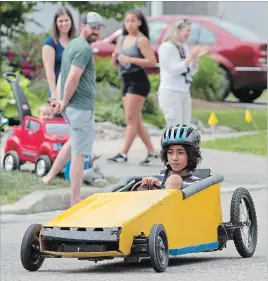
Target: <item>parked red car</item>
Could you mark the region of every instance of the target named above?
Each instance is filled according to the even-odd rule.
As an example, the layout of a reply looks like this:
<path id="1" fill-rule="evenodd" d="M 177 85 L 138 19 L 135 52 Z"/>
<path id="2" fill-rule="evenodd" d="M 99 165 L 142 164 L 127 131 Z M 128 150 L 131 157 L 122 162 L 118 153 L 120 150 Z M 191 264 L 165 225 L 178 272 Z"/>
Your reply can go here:
<path id="1" fill-rule="evenodd" d="M 211 57 L 219 63 L 221 72 L 226 76 L 222 99 L 226 98 L 231 90 L 241 102 L 251 102 L 256 99 L 262 94 L 263 90 L 267 88 L 267 42 L 255 34 L 232 23 L 221 20 L 218 18 L 195 16 L 171 15 L 165 15 L 157 17 L 147 17 L 150 33 L 152 47 L 157 58 L 157 49 L 164 39 L 165 34 L 170 25 L 176 20 L 180 18 L 187 18 L 192 21 L 192 31 L 188 41 L 189 46 L 196 45 L 209 46 Z M 96 56 L 106 57 L 111 55 L 121 35 L 121 29 L 113 33 L 109 36 L 92 44 L 93 50 Z M 155 68 L 152 72 L 158 72 Z"/>
<path id="2" fill-rule="evenodd" d="M 26 162 L 30 162 L 35 163 L 35 171 L 38 177 L 44 176 L 50 169 L 61 147 L 69 138 L 69 126 L 63 118 L 57 118 L 53 120 L 48 120 L 41 122 L 37 119 L 27 115 L 23 120 L 21 126 L 13 126 L 8 128 L 8 138 L 5 147 L 5 154 L 3 162 L 3 166 L 6 171 L 9 171 L 18 169 Z"/>

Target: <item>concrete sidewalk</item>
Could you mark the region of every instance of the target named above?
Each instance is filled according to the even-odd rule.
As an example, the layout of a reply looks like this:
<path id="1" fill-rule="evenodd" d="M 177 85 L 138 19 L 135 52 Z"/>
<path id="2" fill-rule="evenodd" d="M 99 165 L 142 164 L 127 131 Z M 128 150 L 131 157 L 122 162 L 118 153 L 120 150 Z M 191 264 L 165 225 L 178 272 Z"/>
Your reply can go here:
<path id="1" fill-rule="evenodd" d="M 202 155 L 203 159 L 200 168 L 210 168 L 213 173 L 219 173 L 225 176 L 225 180 L 222 187 L 229 187 L 232 185 L 245 185 L 254 184 L 267 185 L 267 159 L 264 157 L 247 154 L 229 152 L 206 149 L 202 149 Z M 103 156 L 95 162 L 100 168 L 104 175 L 120 178 L 125 176 L 138 175 L 145 175 L 158 174 L 164 167 L 160 160 L 149 166 L 140 166 L 139 163 L 145 158 L 147 153 L 144 145 L 140 139 L 136 138 L 132 146 L 128 156 L 128 164 L 109 164 L 106 159 L 120 151 L 123 143 L 123 139 L 111 140 L 95 140 L 93 150 L 96 154 L 100 154 Z M 202 134 L 201 137 L 202 141 L 211 140 L 221 138 L 237 137 L 257 133 L 255 132 L 236 132 L 234 133 Z M 151 139 L 154 146 L 158 153 L 160 150 L 160 136 L 154 136 Z M 22 169 L 34 170 L 34 165 L 26 163 L 22 168 Z M 3 151 L 3 146 L 0 157 L 2 167 Z"/>
<path id="2" fill-rule="evenodd" d="M 213 173 L 219 173 L 225 176 L 225 180 L 223 186 L 229 187 L 232 185 L 245 185 L 254 184 L 267 185 L 267 161 L 266 157 L 256 156 L 255 155 L 229 152 L 206 149 L 202 149 L 202 155 L 203 159 L 200 168 L 210 168 Z M 110 176 L 119 177 L 133 175 L 147 175 L 159 173 L 164 167 L 160 160 L 147 167 L 141 166 L 139 164 L 146 156 L 146 151 L 143 143 L 137 137 L 129 153 L 127 164 L 111 164 L 106 161 L 107 157 L 119 152 L 122 146 L 123 140 L 115 140 L 109 141 L 109 145 L 107 145 L 107 141 L 98 141 L 94 143 L 94 152 L 103 155 L 96 163 L 100 166 L 105 175 Z M 202 141 L 208 140 L 252 134 L 252 132 L 233 133 L 213 135 L 207 134 L 202 135 Z M 157 151 L 160 151 L 160 137 L 152 137 L 152 141 L 154 146 Z"/>
<path id="3" fill-rule="evenodd" d="M 203 160 L 199 168 L 210 168 L 214 174 L 219 173 L 223 175 L 225 179 L 222 185 L 222 192 L 231 192 L 238 187 L 243 186 L 249 189 L 254 189 L 267 188 L 267 161 L 266 157 L 261 157 L 252 155 L 220 151 L 215 150 L 203 149 L 202 154 Z M 123 140 L 121 139 L 107 141 L 101 140 L 95 141 L 94 146 L 94 152 L 98 154 L 102 154 L 102 157 L 95 162 L 100 166 L 101 170 L 105 175 L 120 178 L 125 176 L 140 175 L 150 175 L 157 174 L 164 168 L 162 163 L 158 160 L 152 165 L 144 167 L 138 164 L 145 158 L 147 152 L 141 140 L 137 138 L 134 142 L 129 154 L 129 160 L 127 164 L 111 164 L 107 162 L 107 158 L 119 152 L 122 146 Z M 61 209 L 67 209 L 69 202 L 71 189 L 67 189 L 48 191 L 37 191 L 23 198 L 14 204 L 0 207 L 0 213 L 11 214 L 23 214 L 56 210 Z M 242 133 L 213 134 L 202 134 L 202 141 L 213 139 L 231 137 L 251 134 L 254 132 L 246 132 Z M 82 192 L 84 198 L 96 192 L 102 192 L 103 188 L 87 187 L 83 187 Z M 156 150 L 160 151 L 160 137 L 152 137 L 152 141 Z M 26 164 L 23 169 L 32 169 L 34 164 Z M 2 154 L 0 158 L 2 163 Z"/>

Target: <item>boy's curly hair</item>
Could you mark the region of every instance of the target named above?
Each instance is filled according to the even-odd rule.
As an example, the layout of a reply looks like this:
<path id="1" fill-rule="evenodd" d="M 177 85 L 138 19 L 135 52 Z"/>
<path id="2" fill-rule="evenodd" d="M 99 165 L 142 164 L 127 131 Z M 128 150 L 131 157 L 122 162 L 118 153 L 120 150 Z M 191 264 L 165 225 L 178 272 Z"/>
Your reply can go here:
<path id="1" fill-rule="evenodd" d="M 201 153 L 200 149 L 194 148 L 194 147 L 190 145 L 182 144 L 187 154 L 188 159 L 188 163 L 187 168 L 189 171 L 194 171 L 199 163 L 202 161 Z M 163 163 L 166 165 L 167 161 L 167 152 L 169 148 L 169 146 L 162 148 L 162 150 L 160 152 L 160 157 Z"/>

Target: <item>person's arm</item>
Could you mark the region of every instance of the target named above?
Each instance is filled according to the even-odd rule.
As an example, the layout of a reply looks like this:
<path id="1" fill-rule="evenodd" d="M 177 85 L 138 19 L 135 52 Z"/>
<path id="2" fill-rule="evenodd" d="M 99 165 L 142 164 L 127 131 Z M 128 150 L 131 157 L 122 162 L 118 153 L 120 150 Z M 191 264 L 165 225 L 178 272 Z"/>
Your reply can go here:
<path id="1" fill-rule="evenodd" d="M 198 69 L 198 59 L 196 59 L 192 61 L 189 66 L 190 68 L 190 74 L 193 76 L 197 73 Z"/>
<path id="2" fill-rule="evenodd" d="M 51 98 L 54 99 L 56 98 L 56 85 L 55 68 L 55 50 L 53 47 L 53 45 L 52 38 L 48 38 L 45 42 L 45 44 L 42 49 L 42 59 L 46 75 L 49 87 L 51 94 Z"/>
<path id="3" fill-rule="evenodd" d="M 87 48 L 82 48 L 81 50 L 77 51 L 72 59 L 72 62 L 70 70 L 66 80 L 63 92 L 63 109 L 68 105 L 70 101 L 74 94 L 79 82 L 80 78 L 83 74 L 84 70 L 88 63 L 92 58 L 92 51 Z"/>
<path id="4" fill-rule="evenodd" d="M 116 67 L 117 57 L 119 49 L 119 45 L 120 43 L 119 41 L 116 46 L 114 51 L 113 52 L 111 56 L 110 64 L 112 67 Z"/>
<path id="5" fill-rule="evenodd" d="M 61 98 L 61 73 L 59 73 L 57 84 L 56 89 L 56 100 L 60 100 Z"/>
<path id="6" fill-rule="evenodd" d="M 138 45 L 142 54 L 144 57 L 145 58 L 140 58 L 130 57 L 129 61 L 132 65 L 133 64 L 143 67 L 147 67 L 149 68 L 151 67 L 155 67 L 157 63 L 153 50 L 147 37 L 143 36 L 138 41 Z"/>
<path id="7" fill-rule="evenodd" d="M 198 70 L 198 64 L 199 56 L 197 55 L 196 57 L 192 59 L 193 60 L 189 63 L 190 75 L 193 76 L 194 76 Z M 186 44 L 185 50 L 186 48 L 186 54 L 188 57 L 190 53 L 189 48 Z"/>

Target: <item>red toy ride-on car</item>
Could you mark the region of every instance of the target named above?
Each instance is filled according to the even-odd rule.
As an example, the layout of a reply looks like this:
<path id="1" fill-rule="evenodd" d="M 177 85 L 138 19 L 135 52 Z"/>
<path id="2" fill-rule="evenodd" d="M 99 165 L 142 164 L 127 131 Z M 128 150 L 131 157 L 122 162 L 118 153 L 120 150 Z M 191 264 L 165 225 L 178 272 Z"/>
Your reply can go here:
<path id="1" fill-rule="evenodd" d="M 8 137 L 5 148 L 5 154 L 3 164 L 4 169 L 7 171 L 18 169 L 26 162 L 30 162 L 35 163 L 35 171 L 37 176 L 41 177 L 47 174 L 56 158 L 59 151 L 62 146 L 69 138 L 69 126 L 63 118 L 57 118 L 54 120 L 49 120 L 41 122 L 37 119 L 26 115 L 21 126 L 14 126 L 8 129 Z"/>
<path id="2" fill-rule="evenodd" d="M 35 163 L 35 171 L 37 176 L 41 177 L 47 174 L 51 167 L 61 147 L 69 138 L 69 124 L 62 118 L 57 118 L 53 120 L 40 121 L 40 120 L 31 116 L 31 111 L 27 99 L 18 82 L 18 76 L 14 73 L 5 73 L 4 78 L 11 84 L 13 92 L 18 108 L 20 125 L 9 127 L 7 135 L 7 140 L 4 151 L 5 153 L 3 162 L 3 166 L 6 171 L 9 171 L 17 169 L 26 162 L 30 162 Z M 15 76 L 15 80 L 9 78 Z"/>

